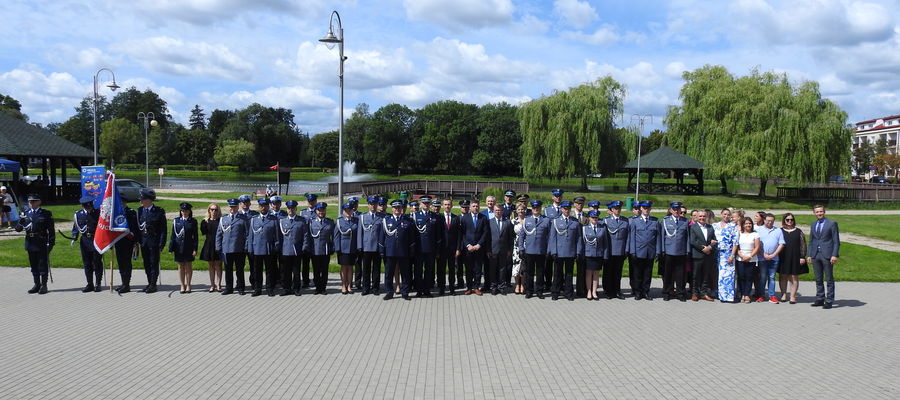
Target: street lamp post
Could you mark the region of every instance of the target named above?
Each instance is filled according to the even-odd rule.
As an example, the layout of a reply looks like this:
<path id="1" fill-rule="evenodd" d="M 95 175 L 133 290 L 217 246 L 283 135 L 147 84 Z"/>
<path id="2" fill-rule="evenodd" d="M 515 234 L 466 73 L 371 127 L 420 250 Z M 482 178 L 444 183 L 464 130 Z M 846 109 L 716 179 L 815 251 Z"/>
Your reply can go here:
<path id="1" fill-rule="evenodd" d="M 155 116 L 153 112 L 139 112 L 137 115 L 138 119 L 142 119 L 145 133 L 145 185 L 149 187 L 149 146 L 148 135 L 149 127 L 151 126 L 155 127 L 159 123 L 155 120 Z"/>
<path id="2" fill-rule="evenodd" d="M 336 43 L 339 49 L 339 61 L 340 59 L 338 78 L 339 76 L 340 96 L 340 113 L 338 159 L 338 194 L 339 204 L 343 204 L 343 156 L 342 139 L 344 122 L 343 118 L 344 102 L 344 61 L 348 58 L 344 56 L 344 35 L 340 16 L 337 11 L 333 11 L 329 20 L 329 30 L 326 36 L 318 40 L 325 43 L 327 48 L 332 49 Z M 335 20 L 337 23 L 337 28 L 338 36 L 334 34 Z"/>
<path id="3" fill-rule="evenodd" d="M 99 69 L 93 78 L 93 105 L 92 109 L 93 121 L 93 166 L 98 164 L 97 130 L 97 115 L 99 91 L 98 82 L 100 73 L 103 71 L 108 71 L 112 77 L 112 83 L 107 85 L 113 92 L 121 86 L 116 85 L 114 71 L 104 67 Z"/>
<path id="4" fill-rule="evenodd" d="M 638 140 L 637 153 L 637 165 L 636 180 L 635 203 L 639 198 L 639 192 L 640 170 L 641 152 L 642 132 L 643 134 L 644 121 L 648 118 L 652 124 L 652 115 L 643 115 L 633 114 L 631 118 L 632 122 L 638 121 L 638 135 L 637 142 Z"/>

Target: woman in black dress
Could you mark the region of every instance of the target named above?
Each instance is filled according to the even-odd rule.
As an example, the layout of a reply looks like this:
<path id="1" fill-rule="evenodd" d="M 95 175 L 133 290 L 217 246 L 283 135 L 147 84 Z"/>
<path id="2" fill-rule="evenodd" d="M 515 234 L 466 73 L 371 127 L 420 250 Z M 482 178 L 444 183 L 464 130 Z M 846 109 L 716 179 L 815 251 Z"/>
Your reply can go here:
<path id="1" fill-rule="evenodd" d="M 207 217 L 200 222 L 200 233 L 205 236 L 204 243 L 200 253 L 200 259 L 209 263 L 209 271 L 210 285 L 209 292 L 221 291 L 222 267 L 222 258 L 219 252 L 215 251 L 215 240 L 221 214 L 221 212 L 217 203 L 211 203 L 207 209 Z"/>
<path id="2" fill-rule="evenodd" d="M 173 224 L 173 229 L 169 244 L 169 252 L 174 253 L 174 259 L 178 266 L 182 294 L 191 292 L 192 267 L 192 263 L 197 253 L 198 245 L 198 230 L 197 221 L 192 216 L 192 205 L 183 201 L 180 205 L 180 216 L 174 219 Z"/>
<path id="3" fill-rule="evenodd" d="M 807 248 L 805 235 L 796 225 L 795 216 L 791 213 L 786 213 L 783 217 L 782 225 L 783 235 L 785 243 L 784 248 L 779 258 L 779 265 L 778 267 L 780 286 L 782 293 L 781 302 L 787 301 L 788 294 L 790 294 L 789 300 L 790 304 L 795 304 L 799 285 L 798 275 L 809 273 L 809 269 L 805 259 Z M 789 282 L 790 288 L 788 293 L 788 284 Z"/>

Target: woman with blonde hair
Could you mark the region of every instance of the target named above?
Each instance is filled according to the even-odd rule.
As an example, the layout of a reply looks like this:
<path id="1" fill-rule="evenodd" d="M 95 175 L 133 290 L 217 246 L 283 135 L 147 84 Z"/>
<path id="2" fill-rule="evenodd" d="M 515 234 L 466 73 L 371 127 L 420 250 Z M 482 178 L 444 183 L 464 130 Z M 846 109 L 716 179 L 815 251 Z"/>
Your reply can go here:
<path id="1" fill-rule="evenodd" d="M 221 211 L 217 203 L 211 203 L 207 208 L 207 216 L 201 221 L 200 228 L 200 233 L 206 237 L 200 254 L 200 259 L 209 263 L 209 271 L 210 285 L 209 292 L 214 292 L 221 291 L 221 283 L 223 270 L 222 267 L 222 256 L 215 248 L 215 239 L 221 215 Z"/>

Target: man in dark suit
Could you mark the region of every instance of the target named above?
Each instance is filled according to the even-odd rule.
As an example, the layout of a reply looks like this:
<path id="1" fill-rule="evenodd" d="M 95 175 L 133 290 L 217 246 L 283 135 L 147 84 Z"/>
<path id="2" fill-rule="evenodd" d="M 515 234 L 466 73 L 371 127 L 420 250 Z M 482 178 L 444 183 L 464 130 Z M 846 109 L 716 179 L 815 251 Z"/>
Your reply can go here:
<path id="1" fill-rule="evenodd" d="M 51 211 L 41 208 L 41 198 L 36 194 L 29 194 L 27 198 L 29 207 L 23 214 L 14 227 L 16 232 L 25 231 L 25 242 L 24 246 L 28 254 L 34 285 L 27 293 L 31 293 L 47 294 L 47 279 L 49 271 L 49 254 L 55 244 L 54 223 Z"/>
<path id="2" fill-rule="evenodd" d="M 490 289 L 493 296 L 501 292 L 505 295 L 508 289 L 508 282 L 502 278 L 505 276 L 506 271 L 509 267 L 509 261 L 512 255 L 513 237 L 513 227 L 509 219 L 503 218 L 503 213 L 504 209 L 502 205 L 498 204 L 493 208 L 494 218 L 488 222 L 490 234 L 490 246 L 487 254 L 489 261 L 489 277 L 486 281 L 486 289 L 488 279 L 491 283 Z"/>
<path id="3" fill-rule="evenodd" d="M 437 256 L 437 273 L 438 295 L 443 296 L 449 285 L 449 295 L 454 295 L 456 273 L 457 267 L 457 257 L 461 255 L 460 246 L 461 232 L 460 217 L 452 212 L 452 201 L 448 198 L 442 201 L 442 206 L 443 210 L 438 215 L 440 220 L 443 225 L 442 234 L 442 241 Z M 464 203 L 460 201 L 460 206 Z"/>
<path id="4" fill-rule="evenodd" d="M 466 276 L 466 295 L 474 293 L 480 296 L 482 292 L 480 285 L 483 272 L 483 268 L 485 251 L 489 245 L 489 234 L 487 226 L 487 218 L 478 211 L 478 201 L 476 200 L 471 202 L 471 207 L 468 213 L 461 216 L 462 236 L 460 243 L 460 250 L 463 254 L 465 260 Z"/>
<path id="5" fill-rule="evenodd" d="M 834 301 L 834 293 L 835 287 L 833 273 L 834 265 L 838 262 L 840 242 L 838 224 L 834 221 L 825 218 L 825 206 L 817 205 L 812 209 L 818 220 L 812 224 L 807 254 L 807 264 L 812 263 L 816 282 L 816 300 L 811 306 L 821 306 L 825 309 L 831 309 Z"/>
<path id="6" fill-rule="evenodd" d="M 707 301 L 714 301 L 711 295 L 717 291 L 717 282 L 715 282 L 716 271 L 717 243 L 713 227 L 707 223 L 707 212 L 700 210 L 697 216 L 697 222 L 691 225 L 689 229 L 689 240 L 693 262 L 692 279 L 692 301 L 697 301 L 701 298 Z"/>

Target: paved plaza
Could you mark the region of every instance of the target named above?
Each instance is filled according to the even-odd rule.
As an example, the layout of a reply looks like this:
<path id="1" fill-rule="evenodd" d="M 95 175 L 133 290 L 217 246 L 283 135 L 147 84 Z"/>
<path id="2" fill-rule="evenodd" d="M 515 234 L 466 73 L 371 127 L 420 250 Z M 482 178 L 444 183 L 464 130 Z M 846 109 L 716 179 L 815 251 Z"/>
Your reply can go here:
<path id="1" fill-rule="evenodd" d="M 59 399 L 82 398 L 125 399 L 258 399 L 281 398 L 330 399 L 368 398 L 377 399 L 504 399 L 630 399 L 751 399 L 867 399 L 900 397 L 900 284 L 837 282 L 837 306 L 831 310 L 809 307 L 815 284 L 801 282 L 802 303 L 794 304 L 739 304 L 663 302 L 658 296 L 659 281 L 654 281 L 654 301 L 617 300 L 585 301 L 525 299 L 521 296 L 468 296 L 384 301 L 374 296 L 311 295 L 269 298 L 205 293 L 206 285 L 196 285 L 194 293 L 178 294 L 176 272 L 163 270 L 161 293 L 81 293 L 83 273 L 76 269 L 54 269 L 55 280 L 48 295 L 26 295 L 32 279 L 26 268 L 0 268 L 0 399 Z M 134 271 L 138 290 L 146 282 L 142 270 Z M 196 271 L 195 283 L 207 282 L 207 271 Z"/>

